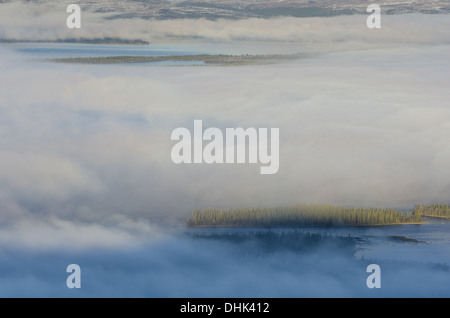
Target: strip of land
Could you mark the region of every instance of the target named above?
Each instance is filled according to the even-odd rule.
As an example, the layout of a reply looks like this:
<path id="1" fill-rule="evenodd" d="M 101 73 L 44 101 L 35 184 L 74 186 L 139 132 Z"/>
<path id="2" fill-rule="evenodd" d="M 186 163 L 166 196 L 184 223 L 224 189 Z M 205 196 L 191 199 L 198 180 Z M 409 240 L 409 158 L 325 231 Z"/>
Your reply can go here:
<path id="1" fill-rule="evenodd" d="M 285 227 L 308 226 L 376 226 L 410 224 L 421 224 L 425 223 L 416 209 L 414 211 L 405 213 L 399 210 L 392 209 L 376 208 L 343 207 L 339 206 L 316 204 L 318 205 L 301 205 L 278 207 L 266 207 L 231 209 L 210 209 L 193 211 L 192 215 L 186 222 L 187 226 L 194 227 Z"/>
<path id="2" fill-rule="evenodd" d="M 417 210 L 419 214 L 425 217 L 438 218 L 446 219 L 450 219 L 450 206 L 446 204 L 439 203 L 437 204 L 431 204 L 423 206 L 421 205 L 417 205 L 415 209 Z"/>
<path id="3" fill-rule="evenodd" d="M 190 218 L 186 221 L 186 225 L 190 227 L 285 227 L 308 226 L 377 226 L 411 224 L 425 224 L 422 217 L 450 218 L 450 205 L 440 203 L 425 205 L 417 204 L 411 212 L 404 212 L 394 209 L 374 208 L 345 207 L 329 205 L 301 205 L 277 207 L 263 207 L 232 209 L 215 209 L 195 210 Z"/>
<path id="4" fill-rule="evenodd" d="M 226 66 L 237 65 L 250 65 L 271 64 L 280 61 L 293 60 L 299 58 L 301 54 L 287 55 L 225 55 L 200 54 L 196 55 L 182 55 L 160 56 L 120 56 L 98 57 L 80 57 L 58 58 L 46 59 L 51 62 L 77 64 L 114 64 L 137 63 L 177 62 L 186 62 L 187 64 L 190 62 L 201 62 L 207 65 L 222 65 Z"/>

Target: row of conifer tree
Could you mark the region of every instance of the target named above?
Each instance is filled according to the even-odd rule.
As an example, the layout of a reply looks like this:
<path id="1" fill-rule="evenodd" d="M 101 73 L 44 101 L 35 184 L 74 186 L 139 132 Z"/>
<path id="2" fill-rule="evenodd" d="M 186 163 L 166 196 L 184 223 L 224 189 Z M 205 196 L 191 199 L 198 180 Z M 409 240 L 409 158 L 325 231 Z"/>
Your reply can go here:
<path id="1" fill-rule="evenodd" d="M 194 210 L 192 216 L 187 220 L 186 224 L 193 227 L 222 226 L 243 226 L 266 227 L 289 226 L 368 226 L 423 223 L 422 216 L 431 217 L 441 217 L 450 218 L 450 206 L 445 204 L 416 205 L 413 211 L 409 212 L 403 212 L 396 209 L 374 208 L 347 207 L 328 205 L 316 204 L 314 205 L 301 205 L 277 207 L 262 207 L 231 209 L 216 209 Z"/>

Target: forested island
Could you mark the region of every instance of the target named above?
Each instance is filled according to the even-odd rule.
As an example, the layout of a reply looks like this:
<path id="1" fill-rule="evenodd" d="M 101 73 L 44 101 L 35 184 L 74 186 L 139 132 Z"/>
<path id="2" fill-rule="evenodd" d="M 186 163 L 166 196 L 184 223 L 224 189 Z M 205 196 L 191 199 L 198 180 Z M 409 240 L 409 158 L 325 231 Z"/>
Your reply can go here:
<path id="1" fill-rule="evenodd" d="M 428 217 L 441 218 L 450 219 L 450 206 L 446 204 L 439 203 L 437 204 L 432 204 L 423 206 L 419 204 L 420 205 L 417 205 L 415 209 L 420 216 Z"/>
<path id="2" fill-rule="evenodd" d="M 316 205 L 301 205 L 277 207 L 265 207 L 230 209 L 216 209 L 194 210 L 191 217 L 186 221 L 186 225 L 190 227 L 285 227 L 308 226 L 375 226 L 409 224 L 425 224 L 421 216 L 432 217 L 450 218 L 450 206 L 443 204 L 434 204 L 423 206 L 419 204 L 410 212 L 404 212 L 394 209 L 347 207 L 328 205 L 314 204 Z"/>
<path id="3" fill-rule="evenodd" d="M 212 54 L 199 54 L 197 55 L 182 55 L 160 56 L 120 56 L 98 57 L 85 57 L 63 58 L 56 58 L 48 59 L 48 61 L 59 63 L 86 64 L 113 64 L 136 63 L 151 63 L 171 61 L 174 62 L 201 62 L 207 65 L 252 65 L 269 64 L 281 60 L 295 59 L 301 56 L 297 54 L 293 55 L 251 55 L 247 54 L 241 55 L 228 55 L 220 54 L 216 55 Z"/>
<path id="4" fill-rule="evenodd" d="M 106 37 L 102 38 L 73 38 L 59 39 L 55 41 L 58 43 L 69 43 L 90 44 L 114 45 L 147 45 L 151 44 L 147 41 L 139 39 L 128 39 L 112 37 Z"/>

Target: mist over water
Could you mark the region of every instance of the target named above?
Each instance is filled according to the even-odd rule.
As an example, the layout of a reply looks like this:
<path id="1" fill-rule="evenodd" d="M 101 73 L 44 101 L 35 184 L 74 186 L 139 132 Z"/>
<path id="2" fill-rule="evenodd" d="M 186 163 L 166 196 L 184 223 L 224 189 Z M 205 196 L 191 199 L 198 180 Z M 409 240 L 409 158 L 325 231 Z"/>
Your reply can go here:
<path id="1" fill-rule="evenodd" d="M 329 19 L 275 19 L 267 22 L 272 32 L 263 32 L 264 21 L 196 21 L 184 29 L 187 39 L 202 38 L 203 43 L 157 44 L 148 51 L 223 53 L 227 54 L 308 53 L 294 61 L 244 67 L 123 65 L 76 65 L 54 64 L 38 60 L 49 55 L 100 54 L 95 45 L 90 52 L 80 45 L 30 45 L 1 45 L 0 56 L 0 296 L 123 297 L 383 297 L 450 296 L 450 242 L 448 221 L 434 220 L 433 224 L 359 228 L 243 229 L 185 229 L 184 222 L 194 209 L 285 205 L 301 203 L 326 203 L 350 206 L 389 207 L 410 210 L 416 203 L 449 202 L 450 116 L 448 83 L 450 44 L 446 18 L 415 15 L 416 21 L 405 16 L 387 17 L 384 31 L 372 38 L 354 16 Z M 192 128 L 194 119 L 202 119 L 205 127 L 280 127 L 280 171 L 272 176 L 260 176 L 259 165 L 175 165 L 171 160 L 171 132 L 178 127 Z M 82 289 L 70 291 L 66 286 L 66 266 L 75 262 L 82 269 Z M 367 267 L 373 263 L 381 265 L 381 289 L 367 289 Z M 109 54 L 142 51 L 149 48 L 103 47 Z M 162 38 L 168 22 L 149 21 Z M 19 39 L 24 30 L 11 28 L 1 31 Z M 180 24 L 173 25 L 167 34 L 180 36 Z M 138 24 L 136 31 L 130 26 L 125 32 L 139 31 L 142 36 L 147 24 Z M 402 32 L 421 24 L 419 33 Z M 244 38 L 238 36 L 251 25 L 253 30 Z M 273 25 L 283 25 L 288 32 L 277 32 Z M 60 36 L 39 30 L 46 39 Z M 214 26 L 218 32 L 202 28 L 205 24 Z M 333 32 L 322 32 L 332 26 Z"/>
<path id="2" fill-rule="evenodd" d="M 306 229 L 301 230 L 265 231 L 251 230 L 206 231 L 177 235 L 122 249 L 100 249 L 96 248 L 79 251 L 42 251 L 2 249 L 1 260 L 1 296 L 96 297 L 449 297 L 449 265 L 433 261 L 428 252 L 422 260 L 412 261 L 400 254 L 419 255 L 423 243 L 392 242 L 380 244 L 368 237 L 346 236 L 336 236 L 333 231 L 313 233 Z M 70 290 L 65 286 L 66 275 L 63 268 L 75 261 L 82 268 L 82 289 Z M 381 289 L 368 289 L 366 285 L 366 267 L 373 263 L 381 266 Z M 369 257 L 353 257 L 354 250 L 378 249 L 378 253 Z M 448 255 L 449 245 L 448 240 L 443 247 Z"/>

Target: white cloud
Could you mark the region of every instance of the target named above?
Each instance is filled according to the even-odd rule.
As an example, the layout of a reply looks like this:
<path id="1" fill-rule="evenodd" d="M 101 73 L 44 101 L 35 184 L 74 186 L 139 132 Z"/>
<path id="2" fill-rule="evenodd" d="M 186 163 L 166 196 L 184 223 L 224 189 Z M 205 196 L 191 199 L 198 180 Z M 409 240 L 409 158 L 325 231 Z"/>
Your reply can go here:
<path id="1" fill-rule="evenodd" d="M 0 154 L 0 166 L 4 167 L 0 171 L 0 177 L 2 181 L 2 186 L 22 195 L 23 197 L 38 200 L 58 200 L 67 198 L 74 195 L 81 191 L 92 192 L 96 192 L 101 187 L 98 181 L 90 177 L 88 173 L 69 159 L 50 157 L 41 154 L 27 153 L 17 153 L 2 151 Z"/>
<path id="2" fill-rule="evenodd" d="M 348 16 L 328 20 L 334 27 L 331 35 L 326 31 L 322 19 L 300 20 L 307 26 L 298 26 L 295 19 L 284 19 L 285 28 L 299 28 L 298 38 L 309 38 L 308 29 L 322 34 L 309 50 L 320 52 L 295 61 L 273 65 L 237 67 L 150 67 L 58 65 L 33 61 L 9 47 L 1 49 L 0 102 L 0 170 L 3 219 L 23 218 L 37 213 L 64 219 L 88 221 L 107 226 L 118 216 L 134 219 L 143 218 L 153 222 L 182 222 L 194 208 L 213 206 L 245 206 L 319 202 L 350 205 L 372 205 L 408 208 L 418 202 L 446 201 L 450 185 L 446 167 L 450 154 L 448 140 L 450 115 L 448 85 L 449 54 L 448 37 L 434 38 L 435 16 L 418 16 L 423 29 L 415 37 L 409 36 L 394 47 L 394 42 L 400 39 L 400 30 L 390 31 L 386 20 L 386 38 L 378 34 L 382 46 L 369 49 L 367 30 L 356 31 L 348 27 Z M 259 165 L 174 165 L 170 159 L 172 129 L 182 126 L 191 127 L 194 119 L 203 119 L 205 127 L 280 127 L 280 172 L 270 177 L 259 175 Z M 336 34 L 354 39 L 345 51 L 330 53 L 328 38 L 337 39 Z M 229 23 L 256 30 L 262 21 L 199 21 L 191 23 Z M 261 52 L 271 51 L 272 43 L 260 43 Z M 407 16 L 391 17 L 400 26 Z M 282 22 L 270 19 L 269 24 Z"/>

